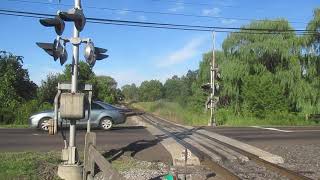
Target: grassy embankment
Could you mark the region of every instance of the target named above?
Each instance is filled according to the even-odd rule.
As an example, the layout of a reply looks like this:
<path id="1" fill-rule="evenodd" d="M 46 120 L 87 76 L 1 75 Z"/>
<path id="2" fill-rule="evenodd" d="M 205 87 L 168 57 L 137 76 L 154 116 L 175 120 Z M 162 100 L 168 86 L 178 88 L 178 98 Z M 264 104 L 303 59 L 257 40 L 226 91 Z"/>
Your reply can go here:
<path id="1" fill-rule="evenodd" d="M 271 114 L 267 117 L 263 119 L 259 119 L 253 116 L 238 116 L 229 110 L 225 109 L 219 109 L 216 113 L 216 118 L 219 124 L 225 126 L 297 126 L 320 125 L 315 122 L 309 120 L 305 120 L 305 116 L 301 114 L 291 114 L 287 113 L 283 114 Z M 202 125 L 207 125 L 208 120 L 210 115 L 210 111 L 204 112 L 194 112 L 185 108 L 181 107 L 178 103 L 167 102 L 161 101 L 155 102 L 141 102 L 132 104 L 133 107 L 146 111 L 178 123 L 189 125 L 201 126 Z"/>
<path id="2" fill-rule="evenodd" d="M 61 179 L 56 175 L 58 165 L 61 161 L 60 160 L 60 152 L 0 152 L 0 180 L 5 179 L 38 180 L 44 180 L 42 179 L 51 180 L 57 180 Z M 112 160 L 112 165 L 116 170 L 120 172 L 127 171 L 134 169 L 151 169 L 155 167 L 150 166 L 146 166 L 142 163 L 131 157 L 125 155 L 113 161 Z M 83 159 L 83 152 L 79 152 L 80 154 L 80 159 Z M 107 156 L 106 159 L 110 159 Z"/>
<path id="3" fill-rule="evenodd" d="M 55 179 L 59 179 L 55 174 L 57 169 L 57 165 L 60 161 L 59 162 L 60 155 L 56 152 L 38 153 L 40 152 L 2 152 L 0 155 L 0 179 Z"/>
<path id="4" fill-rule="evenodd" d="M 27 128 L 30 126 L 27 124 L 0 124 L 0 128 Z"/>

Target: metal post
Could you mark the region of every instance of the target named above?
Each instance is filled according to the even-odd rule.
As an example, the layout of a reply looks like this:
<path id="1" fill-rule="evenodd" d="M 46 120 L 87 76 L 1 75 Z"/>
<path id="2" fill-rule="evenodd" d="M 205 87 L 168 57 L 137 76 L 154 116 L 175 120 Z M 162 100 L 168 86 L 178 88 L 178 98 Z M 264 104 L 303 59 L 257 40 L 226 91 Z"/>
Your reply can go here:
<path id="1" fill-rule="evenodd" d="M 78 89 L 78 84 L 77 80 L 78 78 L 78 72 L 79 52 L 79 45 L 74 45 L 73 43 L 73 61 L 72 74 L 71 89 L 71 93 L 76 93 Z M 70 120 L 70 125 L 69 144 L 69 159 L 68 163 L 71 164 L 75 164 L 76 162 L 76 157 L 75 157 L 77 153 L 76 152 L 75 146 L 76 132 L 76 120 Z M 79 32 L 75 26 L 74 24 L 73 38 L 79 38 Z M 81 8 L 80 5 L 80 0 L 75 0 L 75 8 Z"/>
<path id="2" fill-rule="evenodd" d="M 210 70 L 210 75 L 211 81 L 210 79 L 211 86 L 212 92 L 211 90 L 210 99 L 210 115 L 209 126 L 216 126 L 216 123 L 214 115 L 214 106 L 213 102 L 215 87 L 214 81 L 215 75 L 215 33 L 213 30 L 213 45 L 212 56 L 212 60 Z"/>

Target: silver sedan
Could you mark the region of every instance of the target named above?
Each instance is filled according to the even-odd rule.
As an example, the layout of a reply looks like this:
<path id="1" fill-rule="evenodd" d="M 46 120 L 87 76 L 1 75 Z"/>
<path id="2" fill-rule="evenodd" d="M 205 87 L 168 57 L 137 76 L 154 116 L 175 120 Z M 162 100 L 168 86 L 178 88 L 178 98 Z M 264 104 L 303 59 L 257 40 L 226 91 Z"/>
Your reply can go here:
<path id="1" fill-rule="evenodd" d="M 108 130 L 112 128 L 114 124 L 120 124 L 125 123 L 126 119 L 126 115 L 125 115 L 129 110 L 121 108 L 116 107 L 106 103 L 100 101 L 96 101 L 92 103 L 92 105 L 90 119 L 91 127 L 95 128 L 96 127 L 106 130 Z M 29 124 L 31 128 L 39 128 L 39 129 L 47 131 L 48 129 L 48 123 L 50 119 L 53 119 L 54 115 L 54 111 L 52 110 L 47 110 L 49 111 L 45 111 L 32 115 L 29 119 Z M 88 111 L 86 111 L 85 114 L 85 118 L 78 121 L 77 122 L 77 126 L 80 127 L 86 127 L 88 116 Z M 69 126 L 69 121 L 62 121 L 60 118 L 58 121 L 58 126 L 60 126 L 61 122 L 63 122 L 63 126 Z"/>

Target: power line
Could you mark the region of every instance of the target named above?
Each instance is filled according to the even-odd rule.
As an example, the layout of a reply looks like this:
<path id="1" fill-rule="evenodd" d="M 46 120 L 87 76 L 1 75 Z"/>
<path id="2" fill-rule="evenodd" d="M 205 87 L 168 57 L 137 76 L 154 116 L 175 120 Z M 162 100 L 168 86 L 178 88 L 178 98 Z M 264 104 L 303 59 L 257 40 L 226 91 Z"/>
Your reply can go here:
<path id="1" fill-rule="evenodd" d="M 314 31 L 298 30 L 286 30 L 264 29 L 259 29 L 237 28 L 220 27 L 208 26 L 197 26 L 177 24 L 158 23 L 150 22 L 131 21 L 119 20 L 108 19 L 94 18 L 87 18 L 87 22 L 92 23 L 101 24 L 120 25 L 140 27 L 158 28 L 165 29 L 187 30 L 192 31 L 208 31 L 206 32 L 212 31 L 230 33 L 235 33 L 258 34 L 276 34 L 292 32 L 297 31 L 297 34 L 310 34 L 318 33 Z M 54 17 L 55 15 L 40 13 L 28 12 L 22 11 L 6 10 L 0 9 L 0 14 L 5 15 L 17 16 L 37 18 Z M 235 31 L 233 30 L 243 30 L 241 31 Z"/>
<path id="2" fill-rule="evenodd" d="M 119 20 L 100 18 L 92 18 L 88 17 L 87 20 L 99 21 L 112 22 L 128 23 L 137 24 L 157 25 L 162 26 L 170 26 L 185 27 L 194 28 L 211 29 L 209 30 L 216 29 L 235 30 L 262 31 L 281 32 L 307 32 L 316 33 L 316 31 L 311 31 L 300 29 L 295 30 L 293 29 L 286 30 L 270 29 L 266 29 L 260 28 L 262 29 L 252 28 L 243 28 L 231 27 L 211 26 L 194 25 L 180 24 L 163 23 L 153 22 L 135 21 L 123 20 Z M 1 12 L 10 13 L 14 13 L 31 15 L 35 15 L 45 17 L 52 17 L 56 15 L 54 15 L 43 13 L 37 13 L 24 11 L 8 10 L 4 9 L 0 9 Z"/>
<path id="3" fill-rule="evenodd" d="M 167 15 L 178 16 L 191 17 L 202 18 L 219 19 L 230 20 L 249 21 L 263 21 L 265 20 L 248 18 L 228 17 L 219 16 L 199 15 L 194 14 L 176 13 L 168 12 L 150 11 L 140 10 L 124 9 L 114 8 L 104 7 L 86 6 L 86 8 L 92 9 L 107 10 L 114 11 L 118 11 L 122 12 L 122 11 L 134 13 L 154 14 Z M 27 3 L 38 4 L 50 5 L 61 6 L 65 6 L 69 7 L 73 5 L 58 3 L 43 2 L 24 0 L 8 0 L 6 1 Z M 299 21 L 291 21 L 288 23 L 297 24 L 307 24 L 307 23 Z M 278 22 L 281 20 L 271 20 L 270 21 Z"/>

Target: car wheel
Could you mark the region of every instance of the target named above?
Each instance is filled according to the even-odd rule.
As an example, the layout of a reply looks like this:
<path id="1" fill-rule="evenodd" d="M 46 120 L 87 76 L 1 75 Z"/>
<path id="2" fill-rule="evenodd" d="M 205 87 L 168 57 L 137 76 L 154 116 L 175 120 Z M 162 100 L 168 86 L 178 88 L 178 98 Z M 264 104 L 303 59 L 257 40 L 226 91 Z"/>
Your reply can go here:
<path id="1" fill-rule="evenodd" d="M 49 127 L 49 122 L 50 118 L 42 118 L 39 122 L 38 128 L 41 130 L 46 131 L 50 130 L 49 129 L 48 125 Z"/>
<path id="2" fill-rule="evenodd" d="M 112 120 L 109 118 L 105 118 L 101 120 L 100 123 L 100 128 L 104 130 L 110 130 L 112 128 L 113 124 Z"/>

